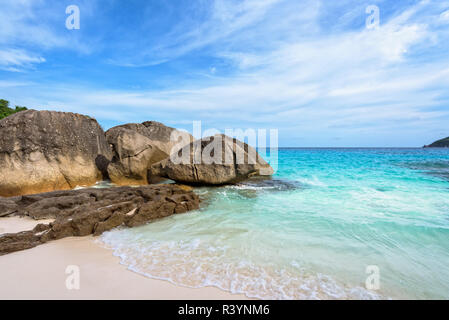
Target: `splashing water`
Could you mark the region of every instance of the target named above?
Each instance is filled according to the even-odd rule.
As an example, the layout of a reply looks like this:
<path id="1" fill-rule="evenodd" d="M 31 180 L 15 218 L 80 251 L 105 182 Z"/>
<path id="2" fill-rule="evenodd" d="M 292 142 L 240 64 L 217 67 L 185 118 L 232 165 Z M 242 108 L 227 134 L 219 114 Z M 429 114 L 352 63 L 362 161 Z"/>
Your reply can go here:
<path id="1" fill-rule="evenodd" d="M 445 174 L 449 167 L 449 150 L 411 149 L 280 149 L 279 154 L 279 171 L 271 180 L 261 179 L 252 180 L 237 185 L 214 188 L 197 188 L 196 192 L 204 199 L 201 209 L 187 214 L 177 215 L 134 229 L 120 229 L 105 233 L 101 238 L 130 269 L 150 277 L 167 280 L 177 284 L 191 287 L 214 286 L 236 293 L 243 293 L 250 297 L 269 299 L 384 299 L 388 298 L 449 299 L 449 183 Z M 378 266 L 380 289 L 372 291 L 365 288 L 368 266 Z"/>

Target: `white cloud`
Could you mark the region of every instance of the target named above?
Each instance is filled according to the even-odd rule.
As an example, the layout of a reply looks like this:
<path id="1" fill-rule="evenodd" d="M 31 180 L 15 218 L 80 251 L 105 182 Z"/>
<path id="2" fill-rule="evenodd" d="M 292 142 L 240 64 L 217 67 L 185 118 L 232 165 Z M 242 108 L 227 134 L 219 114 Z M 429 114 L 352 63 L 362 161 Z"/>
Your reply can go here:
<path id="1" fill-rule="evenodd" d="M 449 22 L 449 10 L 446 11 L 442 13 L 441 12 L 440 18 L 442 21 Z"/>
<path id="2" fill-rule="evenodd" d="M 45 22 L 52 18 L 51 8 L 45 8 L 46 1 L 40 0 L 14 0 L 16 1 L 0 0 L 0 44 L 4 45 L 19 44 L 25 44 L 36 45 L 47 48 L 62 46 L 67 44 L 67 40 L 56 32 Z"/>
<path id="3" fill-rule="evenodd" d="M 147 66 L 161 63 L 184 56 L 196 50 L 201 50 L 215 56 L 222 56 L 226 49 L 243 48 L 262 50 L 271 50 L 273 45 L 279 44 L 280 41 L 287 41 L 292 38 L 302 37 L 303 34 L 313 32 L 318 29 L 316 19 L 322 1 L 313 0 L 297 1 L 275 0 L 212 0 L 193 2 L 192 6 L 198 5 L 197 11 L 202 12 L 201 19 L 196 21 L 187 13 L 183 14 L 184 20 L 179 21 L 170 32 L 160 37 L 156 45 L 150 45 L 142 47 L 142 43 L 138 44 L 139 48 L 133 54 L 129 49 L 130 43 L 122 44 L 127 50 L 126 54 L 110 61 L 115 64 L 123 66 Z"/>
<path id="4" fill-rule="evenodd" d="M 0 88 L 4 88 L 21 87 L 28 86 L 32 84 L 33 83 L 28 82 L 12 81 L 4 80 L 0 80 Z"/>
<path id="5" fill-rule="evenodd" d="M 64 3 L 44 0 L 0 0 L 0 48 L 1 56 L 4 60 L 0 62 L 0 66 L 3 70 L 16 71 L 22 71 L 26 68 L 39 63 L 45 62 L 44 55 L 52 49 L 64 49 L 84 53 L 90 52 L 91 48 L 81 40 L 79 32 L 74 32 L 68 33 L 65 27 L 65 20 L 66 16 Z M 94 6 L 94 1 L 79 0 L 78 4 L 83 7 L 82 16 L 86 17 L 92 14 L 91 7 Z"/>
<path id="6" fill-rule="evenodd" d="M 185 122 L 189 120 L 208 119 L 210 125 L 231 126 L 265 126 L 283 128 L 288 132 L 299 132 L 303 135 L 328 137 L 337 134 L 341 136 L 362 132 L 376 137 L 381 133 L 402 132 L 409 135 L 411 128 L 441 128 L 449 118 L 449 109 L 440 107 L 449 104 L 447 92 L 449 85 L 448 56 L 435 54 L 434 46 L 445 46 L 448 35 L 433 27 L 434 22 L 440 17 L 441 11 L 431 10 L 435 2 L 422 2 L 388 19 L 382 15 L 381 26 L 376 30 L 349 28 L 358 10 L 353 10 L 339 20 L 341 25 L 322 26 L 322 14 L 328 9 L 318 1 L 239 1 L 237 5 L 233 2 L 216 0 L 207 18 L 192 29 L 183 21 L 156 48 L 150 46 L 144 55 L 113 63 L 129 66 L 150 65 L 185 55 L 197 49 L 220 62 L 213 61 L 202 67 L 203 72 L 211 65 L 205 81 L 197 80 L 186 85 L 175 80 L 163 90 L 112 90 L 61 85 L 52 87 L 52 92 L 46 92 L 40 101 L 48 101 L 42 107 L 87 113 L 99 118 L 120 121 L 138 121 L 144 119 Z M 364 22 L 364 10 L 360 10 L 360 20 Z M 353 134 L 353 139 L 363 135 Z"/>
<path id="7" fill-rule="evenodd" d="M 7 50 L 0 50 L 0 69 L 12 71 L 19 71 L 25 67 L 30 67 L 36 64 L 45 62 L 44 58 L 37 55 L 31 55 L 27 52 L 23 50 L 13 49 L 9 49 Z"/>

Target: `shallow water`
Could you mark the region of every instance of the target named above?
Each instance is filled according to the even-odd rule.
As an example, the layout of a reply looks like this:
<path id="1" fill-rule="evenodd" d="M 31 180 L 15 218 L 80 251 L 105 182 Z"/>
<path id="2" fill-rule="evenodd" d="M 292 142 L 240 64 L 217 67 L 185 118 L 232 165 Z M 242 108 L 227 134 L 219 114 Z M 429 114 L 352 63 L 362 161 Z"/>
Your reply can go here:
<path id="1" fill-rule="evenodd" d="M 383 299 L 391 298 L 449 299 L 449 150 L 425 149 L 280 149 L 279 154 L 279 169 L 272 180 L 253 180 L 234 186 L 195 189 L 204 200 L 199 211 L 173 216 L 138 228 L 117 230 L 105 233 L 101 238 L 129 268 L 145 275 L 192 287 L 213 286 L 252 297 L 280 299 Z M 376 266 L 379 270 L 380 289 L 366 290 L 367 266 Z"/>

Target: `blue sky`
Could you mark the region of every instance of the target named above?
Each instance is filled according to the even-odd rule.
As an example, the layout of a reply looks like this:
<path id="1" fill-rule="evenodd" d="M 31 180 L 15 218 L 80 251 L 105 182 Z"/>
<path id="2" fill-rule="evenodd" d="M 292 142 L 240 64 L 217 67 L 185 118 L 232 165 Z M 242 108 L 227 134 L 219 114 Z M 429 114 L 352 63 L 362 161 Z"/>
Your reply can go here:
<path id="1" fill-rule="evenodd" d="M 93 116 L 106 128 L 122 123 L 154 120 L 192 131 L 192 121 L 202 120 L 203 128 L 279 129 L 279 146 L 354 146 L 420 146 L 449 135 L 449 1 L 311 0 L 91 0 L 81 1 L 0 0 L 0 97 L 31 108 L 78 112 Z M 67 5 L 77 5 L 80 9 L 80 30 L 68 30 L 65 26 Z M 380 28 L 366 29 L 367 5 L 377 5 L 380 10 Z"/>

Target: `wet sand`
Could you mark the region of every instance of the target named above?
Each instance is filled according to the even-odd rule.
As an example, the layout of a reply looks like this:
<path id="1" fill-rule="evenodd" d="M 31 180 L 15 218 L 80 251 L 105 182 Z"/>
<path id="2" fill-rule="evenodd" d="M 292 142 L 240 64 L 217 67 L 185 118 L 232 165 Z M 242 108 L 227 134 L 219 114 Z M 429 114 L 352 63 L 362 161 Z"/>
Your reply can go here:
<path id="1" fill-rule="evenodd" d="M 67 238 L 47 243 L 34 248 L 5 255 L 0 257 L 0 299 L 212 299 L 247 299 L 242 295 L 235 295 L 213 287 L 195 289 L 178 286 L 163 280 L 150 279 L 127 269 L 125 265 L 120 265 L 118 257 L 113 256 L 112 250 L 105 248 L 92 236 L 79 238 Z M 0 218 L 0 233 L 22 231 L 31 229 L 38 222 L 25 218 Z M 79 269 L 79 289 L 76 288 L 77 284 L 75 276 Z M 67 282 L 72 289 L 67 288 Z"/>

